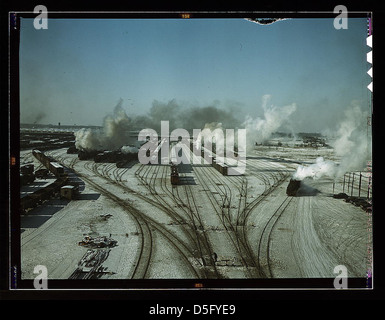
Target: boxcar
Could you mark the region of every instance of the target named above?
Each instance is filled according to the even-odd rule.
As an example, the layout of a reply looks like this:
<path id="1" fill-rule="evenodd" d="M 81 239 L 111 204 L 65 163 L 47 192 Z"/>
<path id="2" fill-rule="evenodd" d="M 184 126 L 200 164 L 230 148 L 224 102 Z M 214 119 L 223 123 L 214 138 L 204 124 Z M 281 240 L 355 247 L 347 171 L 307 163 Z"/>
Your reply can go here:
<path id="1" fill-rule="evenodd" d="M 50 170 L 55 176 L 59 177 L 63 175 L 64 173 L 64 169 L 59 163 L 55 162 L 51 162 L 50 165 Z"/>

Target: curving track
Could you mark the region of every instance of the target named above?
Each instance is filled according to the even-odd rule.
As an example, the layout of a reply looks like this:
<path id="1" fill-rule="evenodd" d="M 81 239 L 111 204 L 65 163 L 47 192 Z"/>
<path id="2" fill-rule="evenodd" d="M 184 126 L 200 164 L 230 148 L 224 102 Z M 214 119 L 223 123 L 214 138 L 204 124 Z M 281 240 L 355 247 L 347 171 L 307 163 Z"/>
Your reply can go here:
<path id="1" fill-rule="evenodd" d="M 88 174 L 83 174 L 76 172 L 79 176 L 96 190 L 120 206 L 133 218 L 137 225 L 138 233 L 141 238 L 141 243 L 136 263 L 132 271 L 131 278 L 146 278 L 148 271 L 151 266 L 151 259 L 154 245 L 153 234 L 153 230 L 167 240 L 179 255 L 186 266 L 197 278 L 201 278 L 200 270 L 190 262 L 190 258 L 193 254 L 189 247 L 175 235 L 164 226 L 153 218 L 139 210 L 106 188 L 94 182 Z M 134 191 L 123 185 L 121 179 L 124 173 L 127 169 L 116 170 L 114 164 L 94 163 L 90 161 L 81 161 L 82 164 L 86 170 L 102 178 L 118 187 L 123 188 L 127 191 Z M 60 162 L 75 171 L 75 165 L 78 161 L 76 157 L 69 161 L 65 156 L 55 158 Z M 156 203 L 145 197 L 136 193 L 137 196 L 153 205 Z M 110 173 L 111 169 L 113 173 Z"/>

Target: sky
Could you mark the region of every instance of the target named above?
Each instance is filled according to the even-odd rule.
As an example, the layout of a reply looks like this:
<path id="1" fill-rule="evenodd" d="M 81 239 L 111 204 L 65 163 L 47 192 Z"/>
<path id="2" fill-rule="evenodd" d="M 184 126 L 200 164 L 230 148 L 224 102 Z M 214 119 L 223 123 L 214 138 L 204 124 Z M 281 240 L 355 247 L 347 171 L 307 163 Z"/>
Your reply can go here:
<path id="1" fill-rule="evenodd" d="M 103 119 L 121 99 L 123 108 L 129 116 L 147 115 L 154 103 L 167 103 L 173 99 L 183 113 L 183 108 L 213 106 L 232 112 L 238 117 L 263 117 L 263 95 L 271 95 L 270 103 L 280 107 L 295 103 L 297 108 L 290 121 L 297 132 L 317 132 L 335 128 L 345 109 L 353 103 L 368 108 L 370 78 L 366 73 L 370 66 L 366 61 L 366 55 L 371 49 L 366 45 L 367 23 L 365 18 L 348 18 L 348 29 L 334 29 L 333 19 L 289 19 L 269 25 L 261 25 L 242 19 L 48 19 L 48 29 L 34 30 L 33 19 L 21 18 L 20 51 L 20 118 L 22 123 L 102 125 Z"/>

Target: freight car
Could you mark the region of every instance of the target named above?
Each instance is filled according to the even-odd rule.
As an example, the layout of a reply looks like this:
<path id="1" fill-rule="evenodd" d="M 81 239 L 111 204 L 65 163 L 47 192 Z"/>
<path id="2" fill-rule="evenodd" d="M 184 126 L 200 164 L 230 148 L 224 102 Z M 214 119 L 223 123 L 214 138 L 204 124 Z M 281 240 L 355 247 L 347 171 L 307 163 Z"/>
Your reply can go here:
<path id="1" fill-rule="evenodd" d="M 20 185 L 22 186 L 31 183 L 35 180 L 34 169 L 34 165 L 32 164 L 26 164 L 28 165 L 21 166 L 20 169 Z"/>
<path id="2" fill-rule="evenodd" d="M 79 150 L 73 145 L 74 146 L 70 146 L 67 150 L 67 154 L 78 154 Z"/>
<path id="3" fill-rule="evenodd" d="M 47 169 L 41 168 L 43 169 L 39 169 L 35 171 L 35 177 L 40 179 L 47 178 L 49 174 L 49 170 Z"/>
<path id="4" fill-rule="evenodd" d="M 50 162 L 55 161 L 52 157 L 48 156 L 39 150 L 33 150 L 32 153 L 36 159 L 40 161 L 48 170 L 49 168 Z"/>
<path id="5" fill-rule="evenodd" d="M 35 175 L 32 173 L 27 173 L 29 174 L 24 173 L 20 173 L 20 185 L 23 186 L 27 184 L 32 183 L 35 179 Z"/>
<path id="6" fill-rule="evenodd" d="M 131 161 L 138 161 L 138 153 L 136 152 L 132 153 L 122 153 L 121 158 L 120 156 L 116 162 L 116 166 L 119 168 L 122 168 L 127 166 Z"/>
<path id="7" fill-rule="evenodd" d="M 96 163 L 103 162 L 105 163 L 110 162 L 115 162 L 114 155 L 111 151 L 106 151 L 98 153 L 94 156 L 94 162 L 98 162 Z"/>
<path id="8" fill-rule="evenodd" d="M 61 178 L 56 180 L 56 181 L 44 188 L 39 189 L 32 193 L 25 196 L 20 199 L 20 207 L 21 213 L 25 213 L 30 209 L 35 207 L 39 205 L 44 201 L 49 199 L 51 197 L 60 192 L 60 187 L 67 183 L 67 176 L 66 178 L 65 176 Z"/>
<path id="9" fill-rule="evenodd" d="M 218 167 L 218 171 L 223 175 L 228 175 L 228 169 L 227 165 L 223 164 L 219 164 L 217 165 Z"/>
<path id="10" fill-rule="evenodd" d="M 64 168 L 51 157 L 48 156 L 39 150 L 33 150 L 32 152 L 36 159 L 40 161 L 49 171 L 57 177 L 59 178 L 65 175 L 65 173 Z"/>
<path id="11" fill-rule="evenodd" d="M 172 164 L 171 167 L 171 184 L 175 185 L 178 184 L 179 184 L 179 176 L 178 169 L 176 165 Z"/>
<path id="12" fill-rule="evenodd" d="M 55 162 L 50 162 L 49 169 L 49 171 L 55 175 L 57 177 L 62 177 L 64 174 L 64 168 L 59 163 Z"/>
<path id="13" fill-rule="evenodd" d="M 78 152 L 78 156 L 79 160 L 88 160 L 92 159 L 96 156 L 99 151 L 93 150 L 89 151 L 85 150 L 79 150 Z"/>
<path id="14" fill-rule="evenodd" d="M 219 171 L 219 166 L 216 161 L 216 158 L 213 158 L 212 161 L 212 166 L 215 170 Z"/>
<path id="15" fill-rule="evenodd" d="M 125 153 L 120 151 L 105 151 L 99 153 L 95 155 L 94 160 L 95 162 L 112 163 L 119 163 L 120 165 L 129 162 L 127 161 L 137 160 L 138 158 L 138 153 L 136 152 Z"/>
<path id="16" fill-rule="evenodd" d="M 39 150 L 35 149 L 37 150 L 33 150 L 32 153 L 35 158 L 41 162 L 42 162 L 43 153 Z"/>
<path id="17" fill-rule="evenodd" d="M 29 164 L 22 166 L 20 169 L 21 174 L 24 174 L 28 175 L 29 174 L 33 174 L 34 170 L 34 165 L 32 164 Z"/>

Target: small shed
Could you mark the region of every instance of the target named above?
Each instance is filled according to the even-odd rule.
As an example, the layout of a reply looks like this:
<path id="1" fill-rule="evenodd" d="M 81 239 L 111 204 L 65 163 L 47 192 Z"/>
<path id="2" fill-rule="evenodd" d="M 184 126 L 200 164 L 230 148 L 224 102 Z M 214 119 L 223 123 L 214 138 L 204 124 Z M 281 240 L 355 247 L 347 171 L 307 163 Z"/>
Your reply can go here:
<path id="1" fill-rule="evenodd" d="M 65 198 L 69 200 L 72 200 L 75 192 L 75 187 L 71 185 L 66 185 L 62 187 L 60 193 L 62 198 Z"/>

